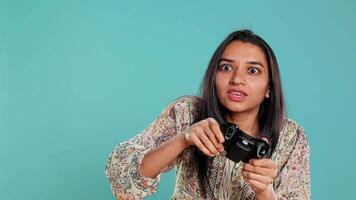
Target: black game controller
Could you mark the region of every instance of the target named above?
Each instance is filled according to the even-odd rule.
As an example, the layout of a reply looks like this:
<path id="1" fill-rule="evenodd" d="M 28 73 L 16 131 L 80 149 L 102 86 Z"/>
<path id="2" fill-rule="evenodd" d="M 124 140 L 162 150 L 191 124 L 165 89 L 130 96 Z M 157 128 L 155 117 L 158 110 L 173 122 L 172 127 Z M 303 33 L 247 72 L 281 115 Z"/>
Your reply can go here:
<path id="1" fill-rule="evenodd" d="M 247 163 L 251 158 L 261 158 L 270 157 L 271 151 L 269 144 L 264 140 L 252 137 L 241 130 L 239 128 L 236 124 L 231 123 L 227 123 L 220 126 L 225 139 L 223 145 L 226 153 L 226 157 L 231 160 L 237 163 L 240 161 Z"/>

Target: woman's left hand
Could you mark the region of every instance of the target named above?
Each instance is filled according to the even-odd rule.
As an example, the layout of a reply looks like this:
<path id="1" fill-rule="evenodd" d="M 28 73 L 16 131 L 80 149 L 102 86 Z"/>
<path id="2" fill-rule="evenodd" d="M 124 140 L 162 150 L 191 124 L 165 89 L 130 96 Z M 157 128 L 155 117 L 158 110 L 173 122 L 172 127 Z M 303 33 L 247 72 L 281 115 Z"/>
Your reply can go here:
<path id="1" fill-rule="evenodd" d="M 242 175 L 245 180 L 249 183 L 252 189 L 255 193 L 256 197 L 261 196 L 266 197 L 265 199 L 269 199 L 267 197 L 271 197 L 271 199 L 275 199 L 275 193 L 273 189 L 273 185 L 272 184 L 275 179 L 277 176 L 277 166 L 271 159 L 265 158 L 261 158 L 263 159 L 253 159 L 249 160 L 249 163 L 244 163 L 242 170 Z"/>

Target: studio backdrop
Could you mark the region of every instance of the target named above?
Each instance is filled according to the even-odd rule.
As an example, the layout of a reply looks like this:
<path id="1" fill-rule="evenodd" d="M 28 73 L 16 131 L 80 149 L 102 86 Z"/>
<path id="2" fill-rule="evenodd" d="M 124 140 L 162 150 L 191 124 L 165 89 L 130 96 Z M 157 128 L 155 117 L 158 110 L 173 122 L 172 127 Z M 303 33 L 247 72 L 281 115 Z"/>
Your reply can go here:
<path id="1" fill-rule="evenodd" d="M 239 29 L 248 28 L 260 35 L 272 46 L 279 62 L 289 117 L 300 123 L 305 129 L 311 146 L 311 178 L 312 198 L 321 200 L 346 199 L 354 196 L 356 153 L 354 149 L 356 139 L 355 122 L 356 50 L 355 1 L 306 1 L 244 1 L 240 0 L 222 1 L 131 1 L 106 0 L 102 1 L 66 0 L 56 1 L 0 0 L 0 200 L 30 199 L 35 200 L 79 200 L 114 199 L 104 172 L 106 159 L 117 144 L 136 135 L 151 123 L 167 105 L 179 96 L 196 94 L 206 68 L 215 49 L 229 32 Z M 148 199 L 170 199 L 175 183 L 173 170 L 162 177 L 158 191 Z"/>

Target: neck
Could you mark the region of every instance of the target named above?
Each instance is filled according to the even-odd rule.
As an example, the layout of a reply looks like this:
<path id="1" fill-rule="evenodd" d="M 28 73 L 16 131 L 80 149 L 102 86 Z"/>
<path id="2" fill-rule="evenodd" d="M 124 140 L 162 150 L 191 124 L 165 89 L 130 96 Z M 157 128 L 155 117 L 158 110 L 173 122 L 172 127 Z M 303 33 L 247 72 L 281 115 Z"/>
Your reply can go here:
<path id="1" fill-rule="evenodd" d="M 259 112 L 247 113 L 243 112 L 245 113 L 228 113 L 227 118 L 228 122 L 230 122 L 238 125 L 241 130 L 253 137 L 257 137 L 258 134 L 260 130 L 257 116 Z"/>

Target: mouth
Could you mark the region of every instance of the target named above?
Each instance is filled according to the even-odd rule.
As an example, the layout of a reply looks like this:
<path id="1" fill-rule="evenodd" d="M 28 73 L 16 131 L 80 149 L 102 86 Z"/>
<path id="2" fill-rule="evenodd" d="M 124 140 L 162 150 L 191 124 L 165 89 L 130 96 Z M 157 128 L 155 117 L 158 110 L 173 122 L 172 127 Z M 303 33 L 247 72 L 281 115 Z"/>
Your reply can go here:
<path id="1" fill-rule="evenodd" d="M 228 94 L 231 94 L 237 96 L 248 96 L 247 92 L 246 92 L 242 90 L 234 89 L 230 89 L 229 91 L 228 89 Z"/>
<path id="2" fill-rule="evenodd" d="M 241 90 L 231 89 L 227 91 L 228 95 L 228 96 L 231 101 L 240 102 L 244 101 L 247 97 L 248 96 L 246 92 L 245 92 Z"/>

